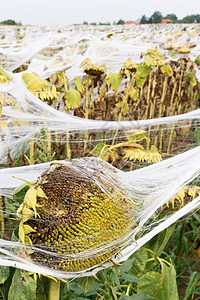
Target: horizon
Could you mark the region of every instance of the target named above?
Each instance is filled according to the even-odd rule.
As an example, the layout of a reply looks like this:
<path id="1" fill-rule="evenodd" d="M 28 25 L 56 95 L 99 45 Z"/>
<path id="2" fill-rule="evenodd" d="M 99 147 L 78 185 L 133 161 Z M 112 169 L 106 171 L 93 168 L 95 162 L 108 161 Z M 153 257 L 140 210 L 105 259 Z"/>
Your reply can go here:
<path id="1" fill-rule="evenodd" d="M 160 11 L 163 17 L 172 13 L 176 15 L 179 20 L 183 19 L 186 16 L 200 13 L 200 2 L 196 0 L 192 0 L 188 3 L 186 0 L 180 1 L 181 0 L 176 1 L 170 0 L 161 3 L 157 0 L 142 0 L 136 4 L 127 0 L 122 1 L 118 0 L 96 0 L 95 2 L 91 0 L 86 0 L 82 1 L 76 0 L 72 2 L 68 0 L 57 0 L 56 5 L 48 2 L 47 0 L 16 0 L 14 3 L 12 0 L 8 0 L 1 5 L 0 17 L 0 21 L 4 21 L 10 19 L 20 22 L 24 25 L 37 25 L 42 26 L 47 25 L 63 25 L 82 24 L 84 21 L 90 23 L 114 23 L 121 19 L 127 21 L 138 21 L 144 15 L 148 18 L 156 11 Z"/>

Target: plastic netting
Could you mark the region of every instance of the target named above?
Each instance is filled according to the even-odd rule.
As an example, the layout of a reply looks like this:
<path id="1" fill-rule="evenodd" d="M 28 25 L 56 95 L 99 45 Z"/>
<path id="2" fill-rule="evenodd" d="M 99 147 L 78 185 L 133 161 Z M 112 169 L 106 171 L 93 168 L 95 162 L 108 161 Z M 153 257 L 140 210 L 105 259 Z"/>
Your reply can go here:
<path id="1" fill-rule="evenodd" d="M 154 236 L 186 214 L 193 212 L 199 208 L 199 176 L 200 170 L 199 121 L 200 117 L 199 100 L 199 73 L 198 64 L 193 63 L 199 52 L 199 28 L 195 25 L 189 25 L 186 30 L 184 26 L 167 25 L 162 27 L 152 26 L 115 27 L 111 28 L 103 27 L 39 28 L 20 28 L 1 27 L 0 62 L 4 68 L 8 82 L 0 84 L 0 213 L 1 230 L 0 249 L 0 265 L 6 265 L 60 278 L 95 274 L 98 270 L 127 259 L 134 252 Z M 53 74 L 63 71 L 69 80 L 69 87 L 74 87 L 74 79 L 78 76 L 84 80 L 86 75 L 80 67 L 80 63 L 89 57 L 94 65 L 105 65 L 108 72 L 118 72 L 123 63 L 130 58 L 139 65 L 142 61 L 141 53 L 155 46 L 159 47 L 166 62 L 170 63 L 176 76 L 166 76 L 157 68 L 148 78 L 148 82 L 139 89 L 139 101 L 129 99 L 128 108 L 132 107 L 132 115 L 126 115 L 121 109 L 125 103 L 118 100 L 116 92 L 108 87 L 104 95 L 107 105 L 100 116 L 96 114 L 93 120 L 88 118 L 86 101 L 89 94 L 91 98 L 91 111 L 101 103 L 98 98 L 98 81 L 88 81 L 87 91 L 81 100 L 80 107 L 85 118 L 76 117 L 76 109 L 63 109 L 58 110 L 42 101 L 27 88 L 22 74 L 33 72 L 39 75 L 41 79 L 47 79 Z M 119 87 L 119 97 L 123 98 L 129 82 L 125 76 Z M 187 77 L 194 81 L 183 83 L 186 73 L 197 77 Z M 166 88 L 153 90 L 157 83 L 162 86 L 165 82 Z M 113 114 L 113 99 L 118 110 Z M 176 49 L 169 50 L 168 40 Z M 188 51 L 178 51 L 179 47 Z M 20 179 L 26 181 L 22 186 Z M 177 89 L 173 88 L 178 80 Z"/>

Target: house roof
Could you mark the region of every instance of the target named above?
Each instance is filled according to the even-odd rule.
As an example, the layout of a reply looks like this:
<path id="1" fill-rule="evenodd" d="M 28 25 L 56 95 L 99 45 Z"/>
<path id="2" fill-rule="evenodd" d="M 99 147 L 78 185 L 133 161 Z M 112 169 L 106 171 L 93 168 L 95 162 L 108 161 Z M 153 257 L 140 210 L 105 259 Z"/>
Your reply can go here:
<path id="1" fill-rule="evenodd" d="M 135 21 L 126 21 L 125 23 L 126 25 L 133 24 L 139 25 L 139 22 Z"/>
<path id="2" fill-rule="evenodd" d="M 162 19 L 161 24 L 170 23 L 174 21 L 170 19 Z"/>

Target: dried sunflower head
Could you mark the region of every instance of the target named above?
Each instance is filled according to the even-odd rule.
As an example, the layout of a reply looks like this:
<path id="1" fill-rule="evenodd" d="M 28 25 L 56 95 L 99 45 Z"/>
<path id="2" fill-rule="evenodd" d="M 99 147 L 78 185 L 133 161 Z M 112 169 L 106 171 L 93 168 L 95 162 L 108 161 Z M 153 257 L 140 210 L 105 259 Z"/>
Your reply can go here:
<path id="1" fill-rule="evenodd" d="M 128 76 L 130 72 L 131 73 L 135 73 L 137 71 L 137 67 L 138 65 L 133 63 L 131 59 L 128 59 L 122 66 L 120 71 L 126 75 Z"/>
<path id="2" fill-rule="evenodd" d="M 113 168 L 109 167 L 100 160 L 91 158 L 89 159 L 77 159 L 57 164 L 52 164 L 50 168 L 39 177 L 34 187 L 36 198 L 35 208 L 37 212 L 33 208 L 33 213 L 31 217 L 23 219 L 22 215 L 22 222 L 27 232 L 25 240 L 30 242 L 29 253 L 31 248 L 32 253 L 30 255 L 32 260 L 42 265 L 67 272 L 76 272 L 92 268 L 109 260 L 121 250 L 127 242 L 134 225 L 134 203 L 127 197 L 126 193 L 121 187 Z M 39 196 L 38 191 L 44 191 Z M 23 206 L 20 211 L 23 216 Z M 95 161 L 95 168 L 92 167 Z"/>
<path id="3" fill-rule="evenodd" d="M 186 47 L 186 48 L 177 47 L 179 48 L 176 49 L 177 53 L 186 54 L 191 52 L 190 48 Z"/>
<path id="4" fill-rule="evenodd" d="M 106 70 L 105 66 L 89 65 L 84 69 L 84 71 L 85 73 L 91 76 L 94 76 L 99 77 L 104 74 Z"/>

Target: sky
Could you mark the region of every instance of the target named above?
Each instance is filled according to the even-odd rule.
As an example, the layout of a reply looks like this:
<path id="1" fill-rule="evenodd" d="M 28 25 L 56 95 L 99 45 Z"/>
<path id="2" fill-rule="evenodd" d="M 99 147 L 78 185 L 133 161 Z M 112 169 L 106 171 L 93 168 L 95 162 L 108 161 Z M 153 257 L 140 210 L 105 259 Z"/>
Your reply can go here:
<path id="1" fill-rule="evenodd" d="M 112 22 L 122 19 L 125 21 L 141 19 L 142 15 L 146 15 L 146 17 L 150 17 L 155 11 L 160 11 L 164 17 L 167 13 L 175 13 L 179 20 L 187 15 L 196 14 L 200 14 L 200 0 L 122 0 L 43 0 L 0 0 L 0 21 L 12 19 L 25 25 L 59 25 L 82 24 L 85 20 L 89 23 L 94 22 Z"/>

